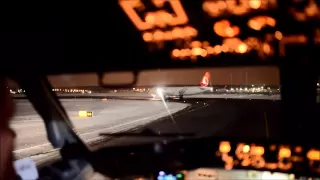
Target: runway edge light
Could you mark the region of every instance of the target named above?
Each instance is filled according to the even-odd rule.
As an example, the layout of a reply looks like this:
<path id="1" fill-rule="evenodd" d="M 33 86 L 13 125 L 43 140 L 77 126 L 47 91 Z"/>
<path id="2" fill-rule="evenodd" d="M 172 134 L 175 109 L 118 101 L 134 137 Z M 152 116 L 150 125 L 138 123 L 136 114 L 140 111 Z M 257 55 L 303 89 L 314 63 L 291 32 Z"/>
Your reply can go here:
<path id="1" fill-rule="evenodd" d="M 89 111 L 87 111 L 87 117 L 92 117 L 93 116 L 93 112 Z"/>
<path id="2" fill-rule="evenodd" d="M 92 117 L 93 116 L 93 112 L 91 111 L 82 111 L 84 110 L 78 112 L 79 117 Z"/>

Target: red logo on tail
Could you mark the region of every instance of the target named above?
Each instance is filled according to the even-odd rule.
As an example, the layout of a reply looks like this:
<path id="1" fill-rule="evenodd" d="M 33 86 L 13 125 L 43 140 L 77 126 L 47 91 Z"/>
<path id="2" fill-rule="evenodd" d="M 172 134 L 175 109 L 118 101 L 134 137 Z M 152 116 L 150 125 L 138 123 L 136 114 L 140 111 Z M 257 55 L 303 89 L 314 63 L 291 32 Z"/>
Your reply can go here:
<path id="1" fill-rule="evenodd" d="M 206 72 L 202 79 L 200 83 L 201 87 L 207 87 L 209 84 L 210 77 L 210 73 L 208 72 Z"/>

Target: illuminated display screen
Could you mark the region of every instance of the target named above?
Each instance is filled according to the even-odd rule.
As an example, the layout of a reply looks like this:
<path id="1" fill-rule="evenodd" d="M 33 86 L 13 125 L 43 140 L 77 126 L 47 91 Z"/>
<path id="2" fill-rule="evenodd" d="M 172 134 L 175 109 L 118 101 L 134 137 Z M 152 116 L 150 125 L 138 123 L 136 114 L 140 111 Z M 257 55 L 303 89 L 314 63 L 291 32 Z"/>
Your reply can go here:
<path id="1" fill-rule="evenodd" d="M 219 150 L 215 154 L 225 163 L 225 169 L 242 168 L 260 169 L 264 169 L 276 171 L 294 171 L 292 172 L 302 171 L 320 175 L 320 149 L 305 148 L 301 146 L 294 146 L 294 147 L 282 145 L 279 146 L 275 145 L 262 146 L 253 144 L 249 144 L 241 143 L 233 144 L 227 141 L 222 141 L 219 146 Z"/>
<path id="2" fill-rule="evenodd" d="M 163 171 L 160 171 L 157 176 L 157 180 L 182 180 L 184 179 L 184 175 L 181 173 L 176 173 L 172 174 L 170 173 L 168 174 Z"/>
<path id="3" fill-rule="evenodd" d="M 292 7 L 286 8 L 286 11 L 279 15 L 280 1 L 274 0 L 204 0 L 191 1 L 170 0 L 119 0 L 119 4 L 137 29 L 141 32 L 141 36 L 148 46 L 151 52 L 163 51 L 165 50 L 169 52 L 172 59 L 177 60 L 187 60 L 195 61 L 200 58 L 205 59 L 212 59 L 217 56 L 244 54 L 252 54 L 262 60 L 278 55 L 285 55 L 285 46 L 289 43 L 306 43 L 308 39 L 302 34 L 293 30 L 298 28 L 300 23 L 312 19 L 319 19 L 320 15 L 320 9 L 318 4 L 313 0 L 304 1 L 304 8 L 295 8 L 299 3 L 291 3 Z M 283 13 L 292 19 L 294 26 L 291 28 L 286 27 L 287 20 L 283 18 Z M 320 42 L 320 34 L 319 37 L 315 37 L 316 42 Z"/>

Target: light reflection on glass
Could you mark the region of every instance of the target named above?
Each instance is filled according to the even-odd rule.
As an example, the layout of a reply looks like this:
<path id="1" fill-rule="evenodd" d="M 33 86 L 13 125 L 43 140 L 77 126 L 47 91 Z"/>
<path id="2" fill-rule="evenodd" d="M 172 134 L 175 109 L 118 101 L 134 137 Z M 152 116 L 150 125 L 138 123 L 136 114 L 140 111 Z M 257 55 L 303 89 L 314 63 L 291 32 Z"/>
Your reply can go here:
<path id="1" fill-rule="evenodd" d="M 240 15 L 244 15 L 249 13 L 253 10 L 262 10 L 276 8 L 277 6 L 277 1 L 275 0 L 224 0 L 214 1 L 210 0 L 206 0 L 202 5 L 203 9 L 206 13 L 212 17 L 217 17 L 226 14 Z"/>
<path id="2" fill-rule="evenodd" d="M 175 1 L 167 0 L 152 0 L 152 3 L 160 10 L 153 12 L 145 12 L 145 16 L 141 19 L 136 11 L 137 10 L 141 10 L 141 11 L 145 10 L 145 6 L 142 2 L 141 0 L 119 0 L 119 4 L 127 15 L 138 29 L 141 31 L 149 30 L 153 29 L 157 27 L 163 28 L 167 26 L 175 26 L 180 25 L 187 24 L 189 20 L 181 4 L 180 0 L 173 0 Z M 173 15 L 166 11 L 162 10 L 161 9 L 167 1 L 171 6 L 175 14 Z"/>

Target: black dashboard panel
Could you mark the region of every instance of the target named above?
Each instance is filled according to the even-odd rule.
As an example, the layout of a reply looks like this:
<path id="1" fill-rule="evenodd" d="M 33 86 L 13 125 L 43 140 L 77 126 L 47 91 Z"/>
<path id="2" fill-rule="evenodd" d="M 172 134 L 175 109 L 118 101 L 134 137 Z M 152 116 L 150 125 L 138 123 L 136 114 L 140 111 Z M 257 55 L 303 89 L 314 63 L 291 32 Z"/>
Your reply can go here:
<path id="1" fill-rule="evenodd" d="M 98 172 L 109 175 L 113 177 L 120 177 L 128 175 L 148 175 L 156 173 L 160 171 L 171 172 L 178 172 L 182 170 L 190 170 L 202 167 L 218 167 L 226 169 L 242 169 L 267 171 L 288 173 L 292 173 L 298 176 L 320 177 L 320 148 L 308 145 L 291 142 L 286 143 L 272 142 L 266 140 L 253 142 L 244 141 L 224 140 L 213 138 L 204 138 L 200 139 L 194 139 L 174 141 L 167 144 L 157 143 L 153 144 L 123 147 L 113 147 L 100 150 L 94 153 L 90 160 Z"/>

